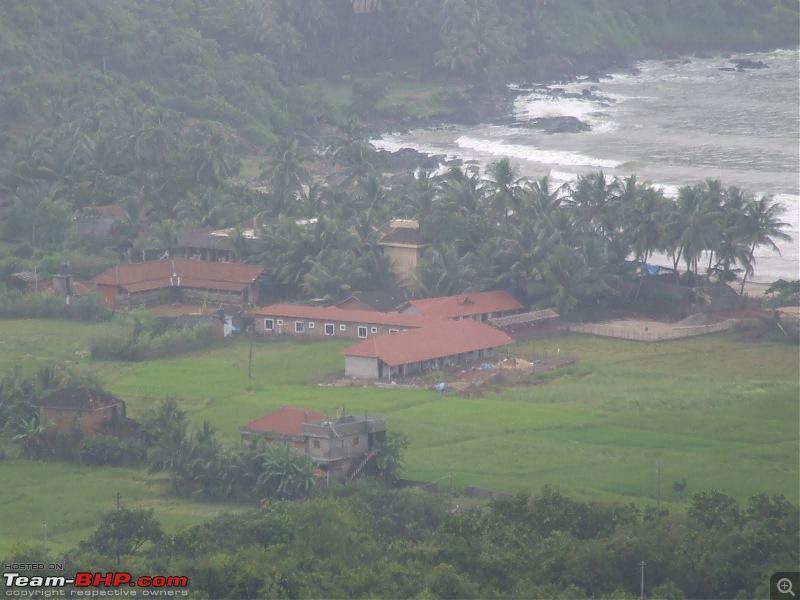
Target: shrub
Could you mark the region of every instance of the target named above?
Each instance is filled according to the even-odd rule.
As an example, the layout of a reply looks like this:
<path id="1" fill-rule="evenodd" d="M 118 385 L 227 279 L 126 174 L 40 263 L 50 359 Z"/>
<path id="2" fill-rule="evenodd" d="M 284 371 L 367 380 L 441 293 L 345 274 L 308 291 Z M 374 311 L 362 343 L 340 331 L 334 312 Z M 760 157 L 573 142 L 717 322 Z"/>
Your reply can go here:
<path id="1" fill-rule="evenodd" d="M 93 322 L 100 322 L 110 319 L 113 314 L 112 310 L 104 306 L 96 294 L 90 294 L 86 296 L 73 297 L 71 305 L 67 305 L 64 298 L 51 295 L 31 293 L 24 294 L 13 289 L 5 292 L 0 292 L 0 318 L 38 318 L 71 319 Z"/>
<path id="2" fill-rule="evenodd" d="M 125 447 L 123 442 L 116 437 L 105 435 L 98 435 L 82 440 L 79 446 L 79 456 L 82 463 L 92 466 L 111 465 L 117 465 L 121 464 L 125 455 Z"/>

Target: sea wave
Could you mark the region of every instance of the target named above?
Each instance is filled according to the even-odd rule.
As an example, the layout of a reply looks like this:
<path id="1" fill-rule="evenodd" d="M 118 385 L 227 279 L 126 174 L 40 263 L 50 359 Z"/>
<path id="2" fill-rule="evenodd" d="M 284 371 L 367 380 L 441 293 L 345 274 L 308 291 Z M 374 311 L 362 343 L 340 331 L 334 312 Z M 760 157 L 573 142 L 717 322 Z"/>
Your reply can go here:
<path id="1" fill-rule="evenodd" d="M 588 156 L 579 153 L 551 150 L 541 150 L 528 145 L 508 144 L 503 142 L 503 140 L 493 141 L 466 136 L 462 136 L 454 141 L 458 147 L 475 151 L 485 154 L 521 159 L 545 164 L 558 165 L 586 166 L 604 168 L 617 168 L 622 162 Z"/>

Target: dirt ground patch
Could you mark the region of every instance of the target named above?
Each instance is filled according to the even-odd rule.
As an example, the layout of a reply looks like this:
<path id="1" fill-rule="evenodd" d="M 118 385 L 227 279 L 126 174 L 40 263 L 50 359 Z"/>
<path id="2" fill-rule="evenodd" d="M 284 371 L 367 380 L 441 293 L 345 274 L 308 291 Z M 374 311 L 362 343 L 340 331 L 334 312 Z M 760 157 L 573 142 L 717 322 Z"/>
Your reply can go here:
<path id="1" fill-rule="evenodd" d="M 462 393 L 470 396 L 483 394 L 490 385 L 516 385 L 529 376 L 553 370 L 577 362 L 577 358 L 573 357 L 558 356 L 545 359 L 538 358 L 533 362 L 519 358 L 497 358 L 490 362 L 486 361 L 465 367 L 444 369 L 423 374 L 385 382 L 346 377 L 338 380 L 332 385 L 348 387 L 383 387 L 437 390 L 437 384 L 446 383 L 443 391 Z"/>

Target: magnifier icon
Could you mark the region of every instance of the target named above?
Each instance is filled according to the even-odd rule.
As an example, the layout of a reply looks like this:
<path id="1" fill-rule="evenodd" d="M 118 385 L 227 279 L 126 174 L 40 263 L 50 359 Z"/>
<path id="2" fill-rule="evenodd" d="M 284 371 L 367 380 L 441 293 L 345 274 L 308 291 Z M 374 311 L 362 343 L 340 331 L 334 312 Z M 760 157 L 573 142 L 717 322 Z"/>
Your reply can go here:
<path id="1" fill-rule="evenodd" d="M 792 589 L 792 581 L 787 578 L 782 578 L 777 581 L 776 587 L 778 591 L 782 594 L 789 594 L 793 597 L 796 596 Z"/>

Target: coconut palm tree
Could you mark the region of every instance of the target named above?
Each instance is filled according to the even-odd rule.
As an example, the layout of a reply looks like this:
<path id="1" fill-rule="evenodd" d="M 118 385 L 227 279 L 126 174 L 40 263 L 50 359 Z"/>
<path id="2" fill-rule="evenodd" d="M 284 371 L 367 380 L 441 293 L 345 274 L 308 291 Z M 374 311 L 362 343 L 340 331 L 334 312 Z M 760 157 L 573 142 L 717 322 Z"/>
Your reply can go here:
<path id="1" fill-rule="evenodd" d="M 418 294 L 422 297 L 445 296 L 463 292 L 466 288 L 466 281 L 463 275 L 463 267 L 454 246 L 440 243 L 427 248 L 425 254 L 417 265 L 415 276 L 415 288 Z"/>
<path id="2" fill-rule="evenodd" d="M 776 252 L 780 252 L 775 240 L 792 241 L 791 237 L 782 230 L 789 227 L 788 223 L 780 220 L 779 216 L 785 212 L 785 208 L 778 203 L 774 202 L 770 196 L 762 196 L 759 200 L 754 199 L 748 202 L 746 206 L 743 224 L 743 234 L 750 244 L 748 255 L 748 260 L 742 280 L 740 295 L 744 293 L 747 277 L 753 275 L 755 263 L 755 249 L 764 246 Z"/>
<path id="3" fill-rule="evenodd" d="M 268 181 L 272 193 L 280 195 L 285 199 L 295 199 L 303 196 L 303 185 L 310 183 L 311 176 L 308 170 L 304 167 L 304 163 L 309 157 L 300 149 L 297 138 L 282 138 L 269 147 L 267 160 L 261 166 L 261 177 Z"/>
<path id="4" fill-rule="evenodd" d="M 484 214 L 485 197 L 487 189 L 485 183 L 476 172 L 468 174 L 458 167 L 453 167 L 441 178 L 440 191 L 442 209 L 448 213 L 460 213 L 468 215 Z"/>
<path id="5" fill-rule="evenodd" d="M 487 183 L 490 189 L 488 200 L 490 209 L 493 215 L 507 225 L 509 220 L 509 216 L 513 214 L 518 220 L 522 204 L 521 200 L 522 190 L 526 178 L 519 178 L 519 165 L 511 162 L 509 158 L 503 158 L 488 165 L 487 172 L 490 177 Z"/>
<path id="6" fill-rule="evenodd" d="M 736 265 L 747 265 L 749 261 L 749 244 L 745 237 L 745 212 L 748 201 L 753 201 L 739 187 L 731 186 L 725 190 L 724 195 L 720 208 L 720 234 L 715 251 L 717 260 L 713 270 L 717 272 L 721 281 L 726 282 L 732 281 L 735 277 L 731 268 Z"/>
<path id="7" fill-rule="evenodd" d="M 618 193 L 620 188 L 614 181 L 609 181 L 604 172 L 600 171 L 587 175 L 578 177 L 575 187 L 570 192 L 569 201 L 575 212 L 578 224 L 605 237 L 613 234 L 617 220 Z"/>

